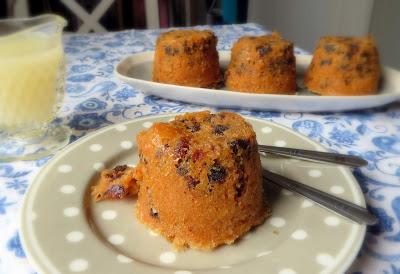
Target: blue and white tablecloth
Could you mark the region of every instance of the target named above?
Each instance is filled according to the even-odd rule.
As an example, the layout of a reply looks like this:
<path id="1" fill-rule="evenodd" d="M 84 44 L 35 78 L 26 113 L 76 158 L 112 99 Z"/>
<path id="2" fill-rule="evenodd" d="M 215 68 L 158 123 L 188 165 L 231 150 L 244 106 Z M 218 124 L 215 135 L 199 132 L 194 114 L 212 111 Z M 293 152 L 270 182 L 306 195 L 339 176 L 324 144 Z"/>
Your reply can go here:
<path id="1" fill-rule="evenodd" d="M 354 173 L 364 192 L 370 210 L 379 217 L 379 224 L 369 228 L 364 245 L 357 259 L 348 273 L 371 273 L 394 274 L 400 273 L 400 105 L 396 104 L 371 110 L 340 113 L 322 113 L 318 114 L 250 111 L 238 111 L 243 114 L 250 115 L 285 125 L 319 142 L 332 151 L 359 155 L 368 160 L 369 164 L 366 168 L 355 169 Z M 204 107 L 170 101 L 152 96 L 145 96 L 139 91 L 116 79 L 113 74 L 114 67 L 123 56 L 153 49 L 160 30 L 133 30 L 113 33 L 80 35 L 65 35 L 65 49 L 67 60 L 66 94 L 58 119 L 73 130 L 73 141 L 92 131 L 105 126 L 145 115 L 169 112 L 179 112 L 194 111 Z M 36 161 L 7 163 L 0 164 L 0 273 L 35 273 L 35 269 L 28 262 L 21 245 L 18 233 L 19 211 L 26 189 L 40 169 L 52 157 L 47 157 Z M 229 50 L 233 42 L 242 35 L 261 34 L 266 32 L 261 27 L 255 24 L 212 26 L 219 39 L 218 48 L 222 50 Z M 296 48 L 297 53 L 303 52 Z"/>

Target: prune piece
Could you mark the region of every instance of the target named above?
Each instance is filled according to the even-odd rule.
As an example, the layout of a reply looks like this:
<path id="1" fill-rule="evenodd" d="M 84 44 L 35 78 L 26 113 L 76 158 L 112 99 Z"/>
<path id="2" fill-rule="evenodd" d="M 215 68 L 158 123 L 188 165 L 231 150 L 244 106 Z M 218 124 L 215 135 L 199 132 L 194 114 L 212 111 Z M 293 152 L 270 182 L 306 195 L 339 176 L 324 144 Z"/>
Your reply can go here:
<path id="1" fill-rule="evenodd" d="M 286 65 L 290 66 L 291 65 L 295 62 L 295 60 L 292 56 L 290 59 L 289 57 L 286 61 Z"/>
<path id="2" fill-rule="evenodd" d="M 185 127 L 189 130 L 189 131 L 193 133 L 194 132 L 196 132 L 200 130 L 201 128 L 200 124 L 196 122 L 195 122 L 192 124 Z"/>
<path id="3" fill-rule="evenodd" d="M 205 156 L 205 153 L 201 150 L 195 150 L 193 154 L 192 155 L 192 161 L 195 162 L 201 159 Z"/>
<path id="4" fill-rule="evenodd" d="M 356 70 L 360 75 L 363 74 L 364 70 L 364 66 L 361 64 L 357 64 L 356 66 Z"/>
<path id="5" fill-rule="evenodd" d="M 246 151 L 247 153 L 250 148 L 250 142 L 247 140 L 242 139 L 238 139 L 234 141 L 233 140 L 230 144 L 230 147 L 234 155 L 237 155 L 239 151 L 239 149 L 242 149 L 245 153 Z"/>
<path id="6" fill-rule="evenodd" d="M 179 52 L 179 50 L 170 46 L 166 46 L 164 49 L 166 54 L 172 56 L 173 56 Z"/>
<path id="7" fill-rule="evenodd" d="M 370 53 L 366 51 L 363 51 L 361 54 L 361 56 L 363 60 L 364 61 L 368 61 L 370 58 Z"/>
<path id="8" fill-rule="evenodd" d="M 150 212 L 150 216 L 156 218 L 160 217 L 159 216 L 158 211 L 153 207 L 151 207 Z"/>
<path id="9" fill-rule="evenodd" d="M 270 45 L 259 45 L 261 46 L 257 46 L 256 49 L 258 52 L 260 57 L 263 57 L 268 54 L 268 53 L 272 51 L 272 49 Z"/>
<path id="10" fill-rule="evenodd" d="M 320 66 L 329 65 L 333 62 L 332 61 L 331 59 L 323 59 L 322 61 L 321 59 Z"/>
<path id="11" fill-rule="evenodd" d="M 188 169 L 187 167 L 183 165 L 179 165 L 176 170 L 176 171 L 178 175 L 183 176 L 187 174 L 189 170 Z"/>
<path id="12" fill-rule="evenodd" d="M 186 40 L 184 43 L 184 50 L 185 54 L 191 55 L 199 49 L 197 48 L 199 48 L 197 44 L 189 45 L 188 44 Z"/>
<path id="13" fill-rule="evenodd" d="M 346 78 L 344 79 L 345 85 L 350 85 L 352 81 L 352 79 L 350 78 Z"/>
<path id="14" fill-rule="evenodd" d="M 139 157 L 140 161 L 141 161 L 145 164 L 149 163 L 148 162 L 146 158 L 144 157 L 142 153 L 139 153 Z"/>
<path id="15" fill-rule="evenodd" d="M 350 66 L 349 65 L 348 63 L 344 63 L 340 65 L 340 69 L 343 70 L 348 70 L 346 69 Z"/>
<path id="16" fill-rule="evenodd" d="M 122 172 L 126 170 L 127 169 L 127 165 L 120 165 L 116 166 L 113 170 L 117 172 Z"/>
<path id="17" fill-rule="evenodd" d="M 128 168 L 127 165 L 118 165 L 120 166 L 116 166 L 113 170 L 112 168 L 111 173 L 106 174 L 106 177 L 112 179 L 110 180 L 114 180 L 120 177 L 124 174 L 124 171 Z"/>
<path id="18" fill-rule="evenodd" d="M 175 149 L 175 158 L 181 158 L 185 157 L 189 149 L 189 141 L 187 138 L 183 137 L 178 142 Z"/>
<path id="19" fill-rule="evenodd" d="M 217 162 L 210 167 L 210 168 L 207 175 L 208 177 L 208 181 L 211 183 L 222 183 L 224 182 L 227 175 L 226 169 L 220 164 Z"/>
<path id="20" fill-rule="evenodd" d="M 225 131 L 230 127 L 223 125 L 215 125 L 213 131 L 214 134 L 218 135 L 222 135 L 224 134 L 224 130 Z"/>
<path id="21" fill-rule="evenodd" d="M 200 182 L 199 180 L 195 180 L 192 176 L 186 176 L 185 178 L 187 182 L 187 185 L 189 189 L 194 189 Z"/>
<path id="22" fill-rule="evenodd" d="M 269 61 L 269 65 L 268 68 L 271 73 L 279 72 L 284 71 L 289 68 L 289 66 L 293 64 L 294 63 L 294 59 L 292 58 L 287 59 L 289 60 L 284 59 L 272 60 Z"/>
<path id="23" fill-rule="evenodd" d="M 358 45 L 354 44 L 350 44 L 348 52 L 347 51 L 346 56 L 349 60 L 350 59 L 357 53 L 359 49 Z"/>
<path id="24" fill-rule="evenodd" d="M 331 53 L 335 51 L 335 46 L 332 44 L 328 44 L 324 45 L 324 48 L 327 53 Z"/>
<path id="25" fill-rule="evenodd" d="M 126 195 L 124 187 L 120 185 L 112 185 L 106 192 L 105 194 L 110 196 L 116 199 L 121 199 Z"/>

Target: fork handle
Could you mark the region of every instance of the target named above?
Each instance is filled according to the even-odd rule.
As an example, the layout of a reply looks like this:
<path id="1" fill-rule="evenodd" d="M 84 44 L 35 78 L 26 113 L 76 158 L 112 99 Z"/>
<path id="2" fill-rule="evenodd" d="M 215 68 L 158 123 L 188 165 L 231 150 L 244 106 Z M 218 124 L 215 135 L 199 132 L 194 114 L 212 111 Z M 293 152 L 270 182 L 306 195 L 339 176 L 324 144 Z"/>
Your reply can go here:
<path id="1" fill-rule="evenodd" d="M 309 160 L 313 160 L 319 162 L 325 162 L 332 163 L 354 167 L 359 167 L 367 165 L 368 163 L 367 161 L 359 157 L 352 155 L 348 155 L 335 153 L 315 151 L 309 150 L 299 149 L 293 148 L 279 147 L 263 145 L 258 145 L 259 151 L 263 152 L 275 154 L 297 158 Z"/>
<path id="2" fill-rule="evenodd" d="M 324 207 L 350 219 L 360 224 L 372 225 L 377 223 L 377 218 L 373 215 L 369 213 L 366 209 L 362 207 L 337 197 L 327 193 L 306 185 L 293 180 L 272 172 L 263 169 L 263 180 L 274 183 L 282 187 L 297 193 L 319 204 Z"/>

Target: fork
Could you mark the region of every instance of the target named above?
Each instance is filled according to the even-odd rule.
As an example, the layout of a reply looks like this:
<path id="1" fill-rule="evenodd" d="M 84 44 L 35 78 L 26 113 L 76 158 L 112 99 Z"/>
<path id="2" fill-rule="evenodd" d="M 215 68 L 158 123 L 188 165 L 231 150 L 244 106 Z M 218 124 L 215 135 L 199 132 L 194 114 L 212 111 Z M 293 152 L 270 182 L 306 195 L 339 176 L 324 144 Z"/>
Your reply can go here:
<path id="1" fill-rule="evenodd" d="M 376 224 L 378 221 L 376 217 L 368 212 L 365 208 L 362 207 L 342 199 L 304 184 L 275 173 L 263 169 L 263 177 L 264 181 L 271 182 L 282 187 L 297 193 L 332 211 L 348 218 L 360 224 L 364 224 L 371 225 Z"/>
<path id="2" fill-rule="evenodd" d="M 271 146 L 263 145 L 258 145 L 259 151 L 261 152 L 275 154 L 280 155 L 307 160 L 310 160 L 318 162 L 325 162 L 332 163 L 354 167 L 361 167 L 367 165 L 368 163 L 367 161 L 357 156 L 334 153 L 328 152 L 324 152 L 308 150 L 292 148 Z"/>

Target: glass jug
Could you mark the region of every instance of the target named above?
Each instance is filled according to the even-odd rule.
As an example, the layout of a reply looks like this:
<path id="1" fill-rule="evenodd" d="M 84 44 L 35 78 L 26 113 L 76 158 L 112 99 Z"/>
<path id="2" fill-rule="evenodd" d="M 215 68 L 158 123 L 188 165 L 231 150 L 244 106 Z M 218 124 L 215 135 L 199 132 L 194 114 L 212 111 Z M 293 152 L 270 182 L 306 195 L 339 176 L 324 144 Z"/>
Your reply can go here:
<path id="1" fill-rule="evenodd" d="M 64 89 L 65 63 L 62 42 L 62 31 L 66 24 L 65 19 L 56 15 L 48 14 L 30 18 L 0 20 L 0 161 L 6 161 L 24 159 L 33 159 L 42 157 L 55 151 L 68 143 L 70 134 L 69 129 L 54 122 L 55 118 L 63 97 Z"/>

